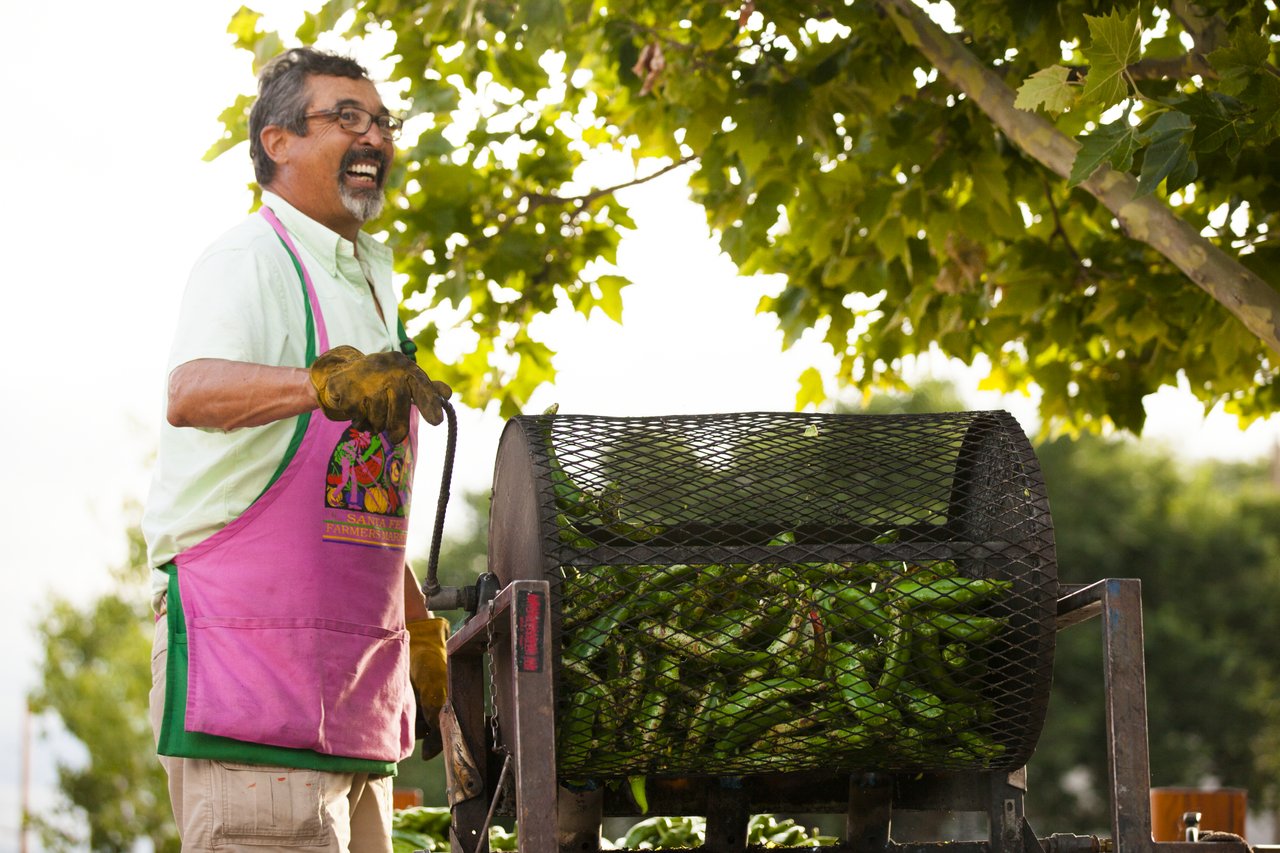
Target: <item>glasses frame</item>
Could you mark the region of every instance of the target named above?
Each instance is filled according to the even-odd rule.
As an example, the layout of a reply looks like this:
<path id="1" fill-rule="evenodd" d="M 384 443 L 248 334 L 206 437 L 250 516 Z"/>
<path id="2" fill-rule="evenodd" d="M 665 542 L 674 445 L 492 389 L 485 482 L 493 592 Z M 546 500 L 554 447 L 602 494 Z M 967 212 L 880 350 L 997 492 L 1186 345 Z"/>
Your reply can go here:
<path id="1" fill-rule="evenodd" d="M 351 104 L 303 114 L 304 119 L 322 118 L 337 122 L 340 128 L 356 135 L 367 133 L 370 128 L 376 124 L 383 138 L 394 141 L 398 138 L 403 126 L 403 120 L 389 112 L 376 115 L 367 110 Z M 365 116 L 364 121 L 351 124 L 344 123 L 341 115 L 346 112 L 354 112 Z"/>

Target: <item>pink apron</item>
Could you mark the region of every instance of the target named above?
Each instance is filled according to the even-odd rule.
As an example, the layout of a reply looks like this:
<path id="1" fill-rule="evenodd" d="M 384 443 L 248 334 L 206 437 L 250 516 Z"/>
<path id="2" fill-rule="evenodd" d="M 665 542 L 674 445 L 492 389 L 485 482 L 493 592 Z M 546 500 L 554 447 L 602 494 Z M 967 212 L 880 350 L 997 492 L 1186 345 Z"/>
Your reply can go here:
<path id="1" fill-rule="evenodd" d="M 383 435 L 361 432 L 317 414 L 310 418 L 297 450 L 274 482 L 240 517 L 175 559 L 189 654 L 184 729 L 251 743 L 310 750 L 329 755 L 396 763 L 413 752 L 415 702 L 410 688 L 403 604 L 404 555 L 416 439 L 416 408 L 409 437 L 392 447 Z M 292 254 L 304 280 L 321 352 L 330 347 L 314 286 L 288 234 L 270 210 L 261 210 Z"/>

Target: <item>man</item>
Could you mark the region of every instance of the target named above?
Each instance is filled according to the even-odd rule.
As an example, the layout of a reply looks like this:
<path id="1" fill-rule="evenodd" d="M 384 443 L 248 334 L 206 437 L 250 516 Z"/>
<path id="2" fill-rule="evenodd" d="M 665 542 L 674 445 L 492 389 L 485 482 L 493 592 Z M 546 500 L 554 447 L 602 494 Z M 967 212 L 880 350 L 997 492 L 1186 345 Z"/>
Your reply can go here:
<path id="1" fill-rule="evenodd" d="M 360 230 L 380 211 L 398 127 L 363 68 L 349 58 L 300 48 L 278 56 L 263 69 L 250 119 L 251 154 L 264 208 L 216 241 L 198 260 L 188 281 L 170 360 L 167 418 L 143 526 L 154 571 L 157 614 L 151 715 L 184 850 L 291 848 L 390 851 L 391 773 L 414 749 L 413 677 L 425 718 L 433 721 L 445 697 L 444 619 L 432 618 L 403 555 L 412 483 L 417 415 L 438 425 L 449 386 L 431 380 L 401 349 L 413 352 L 398 321 L 389 250 Z"/>

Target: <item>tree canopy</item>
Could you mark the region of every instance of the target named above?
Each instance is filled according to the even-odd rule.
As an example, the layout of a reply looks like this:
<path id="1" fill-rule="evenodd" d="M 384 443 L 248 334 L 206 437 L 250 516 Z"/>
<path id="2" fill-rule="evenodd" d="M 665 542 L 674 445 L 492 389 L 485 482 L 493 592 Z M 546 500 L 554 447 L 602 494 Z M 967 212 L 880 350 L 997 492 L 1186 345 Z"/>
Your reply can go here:
<path id="1" fill-rule="evenodd" d="M 58 785 L 62 798 L 49 813 L 27 816 L 39 832 L 44 847 L 51 850 L 129 851 L 145 839 L 157 853 L 176 851 L 180 846 L 169 805 L 166 778 L 157 758 L 147 710 L 151 682 L 150 663 L 153 620 L 147 596 L 146 549 L 138 527 L 128 530 L 129 561 L 112 571 L 113 588 L 88 604 L 79 605 L 60 595 L 50 597 L 35 628 L 42 652 L 40 683 L 28 697 L 34 712 L 56 714 L 68 733 L 85 746 L 86 760 L 58 766 Z"/>
<path id="2" fill-rule="evenodd" d="M 467 3 L 327 0 L 290 37 L 260 30 L 258 12 L 242 8 L 229 29 L 260 65 L 284 46 L 333 34 L 389 37 L 393 71 L 409 119 L 392 200 L 382 221 L 405 277 L 405 312 L 428 364 L 472 406 L 499 400 L 503 414 L 516 413 L 537 385 L 555 378 L 552 344 L 530 334 L 531 320 L 561 304 L 621 320 L 624 278 L 613 265 L 621 231 L 633 226 L 617 189 L 687 164 L 689 193 L 705 210 L 711 234 L 744 275 L 780 274 L 786 285 L 758 308 L 775 316 L 788 346 L 811 329 L 839 356 L 838 376 L 807 370 L 799 379 L 798 406 L 821 403 L 842 384 L 869 389 L 902 386 L 905 358 L 932 350 L 989 368 L 987 387 L 1008 391 L 1040 388 L 1043 421 L 1068 430 L 1109 425 L 1141 431 L 1144 395 L 1179 381 L 1208 406 L 1221 403 L 1247 421 L 1280 408 L 1274 365 L 1280 346 L 1276 211 L 1280 78 L 1275 62 L 1278 15 L 1273 0 L 964 0 L 923 9 L 909 0 L 471 0 Z M 611 186 L 583 185 L 578 167 L 603 150 L 629 154 L 635 173 Z M 222 116 L 228 132 L 210 151 L 214 157 L 244 138 L 250 96 L 241 96 Z M 440 364 L 431 351 L 443 334 L 465 334 L 473 345 L 456 363 Z"/>

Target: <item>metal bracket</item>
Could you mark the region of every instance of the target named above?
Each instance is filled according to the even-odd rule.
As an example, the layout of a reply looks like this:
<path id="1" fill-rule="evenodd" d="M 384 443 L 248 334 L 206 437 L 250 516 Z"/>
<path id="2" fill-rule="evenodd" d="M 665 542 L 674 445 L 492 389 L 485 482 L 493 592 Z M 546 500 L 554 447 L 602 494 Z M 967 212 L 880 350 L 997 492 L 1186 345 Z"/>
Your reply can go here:
<path id="1" fill-rule="evenodd" d="M 1246 842 L 1157 842 L 1153 839 L 1150 800 L 1150 777 L 1140 579 L 1106 579 L 1068 592 L 1058 600 L 1057 621 L 1059 630 L 1100 615 L 1102 619 L 1105 711 L 1111 805 L 1112 839 L 1115 853 L 1249 853 Z"/>
<path id="2" fill-rule="evenodd" d="M 475 756 L 483 754 L 485 724 L 483 717 L 484 654 L 492 655 L 498 678 L 509 686 L 510 707 L 503 706 L 504 735 L 508 736 L 515 776 L 516 806 L 520 853 L 543 853 L 557 849 L 553 671 L 549 582 L 542 580 L 515 580 L 499 591 L 487 608 L 482 609 L 448 640 L 450 689 L 460 732 Z M 484 760 L 478 764 L 486 795 L 452 805 L 451 849 L 456 853 L 488 853 L 487 816 L 497 785 L 491 785 Z"/>

